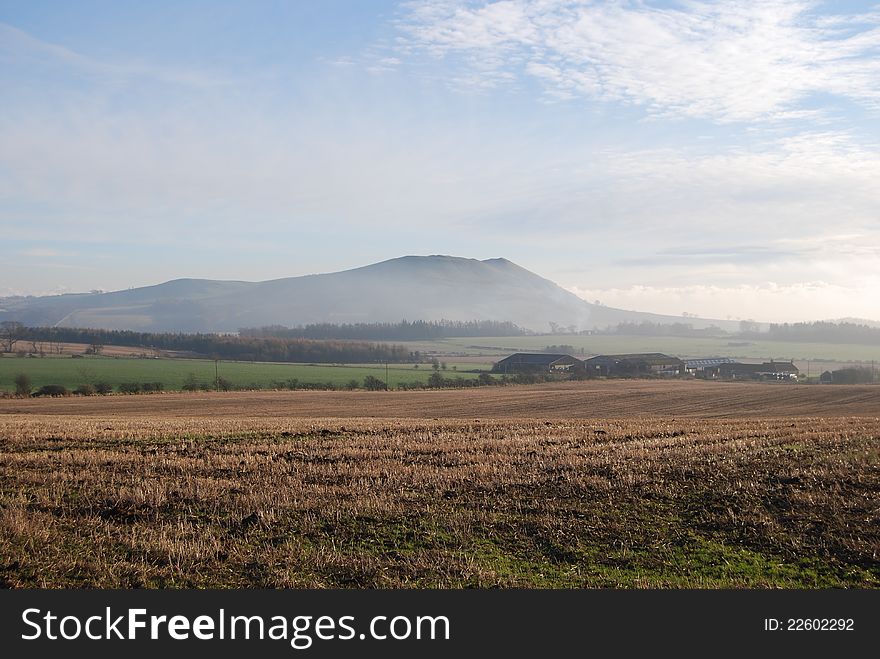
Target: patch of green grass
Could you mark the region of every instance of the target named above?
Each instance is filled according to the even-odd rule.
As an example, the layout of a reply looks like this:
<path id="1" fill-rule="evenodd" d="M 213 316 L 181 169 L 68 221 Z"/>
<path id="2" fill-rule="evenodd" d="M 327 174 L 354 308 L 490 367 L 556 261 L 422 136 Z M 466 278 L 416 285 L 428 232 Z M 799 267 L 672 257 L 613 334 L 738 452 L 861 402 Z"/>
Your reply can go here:
<path id="1" fill-rule="evenodd" d="M 7 356 L 0 359 L 0 391 L 15 391 L 14 379 L 21 372 L 30 376 L 34 390 L 49 384 L 60 384 L 71 390 L 84 383 L 108 382 L 116 389 L 122 382 L 160 382 L 165 391 L 180 390 L 191 373 L 201 383 L 212 386 L 215 376 L 215 363 L 211 360 L 185 359 L 150 359 L 103 357 L 87 357 L 75 359 L 67 357 L 24 358 Z M 239 362 L 221 361 L 216 368 L 220 377 L 241 388 L 273 388 L 276 384 L 296 380 L 300 385 L 328 383 L 340 388 L 355 379 L 360 385 L 368 374 L 385 381 L 387 372 L 384 365 L 368 364 L 346 365 Z M 388 383 L 393 388 L 402 383 L 418 382 L 425 383 L 433 372 L 430 365 L 394 364 L 387 368 Z M 447 380 L 460 377 L 470 380 L 479 374 L 450 370 L 440 372 Z"/>
<path id="2" fill-rule="evenodd" d="M 309 540 L 313 546 L 343 552 L 350 556 L 370 556 L 400 577 L 417 556 L 432 556 L 449 566 L 456 566 L 458 580 L 453 587 L 600 588 L 834 588 L 880 586 L 878 575 L 852 564 L 842 564 L 825 557 L 806 555 L 794 559 L 744 546 L 731 539 L 716 539 L 696 532 L 682 523 L 668 525 L 670 518 L 652 518 L 655 509 L 642 511 L 611 511 L 633 520 L 632 535 L 647 537 L 646 543 L 625 546 L 609 538 L 585 537 L 568 542 L 553 542 L 535 532 L 529 519 L 508 515 L 498 516 L 498 523 L 474 525 L 466 535 L 457 535 L 442 527 L 435 518 L 375 517 L 343 518 L 330 523 Z M 370 575 L 335 574 L 331 571 L 324 575 L 331 585 L 343 586 L 369 583 Z M 437 575 L 432 571 L 408 576 L 411 585 L 428 587 Z M 644 522 L 654 527 L 647 529 L 639 528 Z"/>
<path id="3" fill-rule="evenodd" d="M 610 335 L 575 335 L 566 334 L 512 337 L 468 337 L 444 339 L 433 342 L 406 343 L 408 348 L 425 352 L 458 353 L 470 355 L 484 355 L 487 360 L 492 361 L 516 351 L 539 351 L 550 345 L 570 345 L 575 348 L 575 356 L 605 354 L 660 352 L 685 358 L 715 356 L 748 359 L 769 359 L 804 361 L 819 360 L 850 362 L 880 360 L 880 346 L 874 345 L 810 343 L 739 339 L 730 337 L 715 338 L 693 337 L 665 337 Z"/>
<path id="4" fill-rule="evenodd" d="M 830 562 L 809 555 L 793 561 L 776 555 L 763 553 L 741 546 L 693 534 L 683 545 L 659 552 L 657 558 L 659 565 L 653 569 L 659 582 L 672 585 L 700 583 L 713 587 L 772 587 L 795 588 L 830 588 L 863 585 L 870 582 L 870 574 L 848 565 L 849 575 Z M 682 575 L 687 575 L 686 583 L 682 584 Z"/>

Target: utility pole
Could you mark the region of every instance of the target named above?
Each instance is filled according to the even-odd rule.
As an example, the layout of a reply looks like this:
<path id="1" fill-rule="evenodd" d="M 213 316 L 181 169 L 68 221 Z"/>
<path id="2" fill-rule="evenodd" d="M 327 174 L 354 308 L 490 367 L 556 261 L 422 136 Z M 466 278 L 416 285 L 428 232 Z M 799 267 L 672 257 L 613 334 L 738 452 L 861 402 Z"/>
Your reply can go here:
<path id="1" fill-rule="evenodd" d="M 386 374 L 385 385 L 385 390 L 388 391 L 389 389 L 389 366 L 387 361 L 386 360 L 385 366 Z"/>
<path id="2" fill-rule="evenodd" d="M 218 359 L 215 359 L 215 390 L 219 392 L 219 371 L 218 367 L 219 361 Z"/>

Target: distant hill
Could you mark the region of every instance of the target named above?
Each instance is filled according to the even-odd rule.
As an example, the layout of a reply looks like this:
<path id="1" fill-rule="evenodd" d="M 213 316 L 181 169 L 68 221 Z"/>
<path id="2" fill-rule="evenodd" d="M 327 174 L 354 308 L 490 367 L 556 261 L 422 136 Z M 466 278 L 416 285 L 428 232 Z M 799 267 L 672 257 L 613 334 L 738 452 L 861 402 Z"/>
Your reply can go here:
<path id="1" fill-rule="evenodd" d="M 480 260 L 436 255 L 432 256 L 406 256 L 342 272 L 295 277 L 259 282 L 178 279 L 157 285 L 114 292 L 0 299 L 0 320 L 16 320 L 30 326 L 61 326 L 144 331 L 229 332 L 240 328 L 273 325 L 293 326 L 312 323 L 396 322 L 402 320 L 488 320 L 511 321 L 524 328 L 547 333 L 552 323 L 562 328 L 602 328 L 623 322 L 688 323 L 697 328 L 713 325 L 736 330 L 736 323 L 640 313 L 591 304 L 549 281 L 505 259 Z"/>

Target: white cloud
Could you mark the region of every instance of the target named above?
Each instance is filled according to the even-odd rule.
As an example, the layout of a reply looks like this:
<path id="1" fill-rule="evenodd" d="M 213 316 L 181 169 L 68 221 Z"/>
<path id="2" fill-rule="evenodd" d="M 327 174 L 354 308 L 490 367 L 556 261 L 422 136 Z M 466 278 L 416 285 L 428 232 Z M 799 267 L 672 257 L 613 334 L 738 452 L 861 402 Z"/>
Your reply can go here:
<path id="1" fill-rule="evenodd" d="M 48 248 L 32 248 L 20 251 L 19 254 L 23 256 L 41 258 L 51 258 L 60 256 L 62 253 L 56 249 Z"/>
<path id="2" fill-rule="evenodd" d="M 408 4 L 409 12 L 398 22 L 403 34 L 401 52 L 411 56 L 421 50 L 437 57 L 462 59 L 458 64 L 493 84 L 524 75 L 540 81 L 551 96 L 569 98 L 578 96 L 643 105 L 651 115 L 708 118 L 722 122 L 793 117 L 800 103 L 816 94 L 832 94 L 876 108 L 880 107 L 880 13 L 829 17 L 815 14 L 816 3 L 809 0 L 737 0 L 715 3 L 692 0 L 675 7 L 660 8 L 644 2 L 593 2 L 554 0 L 507 0 L 475 3 L 446 0 L 428 0 Z M 458 73 L 450 77 L 471 77 Z"/>
<path id="3" fill-rule="evenodd" d="M 807 237 L 827 234 L 830 226 L 836 234 L 868 232 L 877 241 L 876 217 L 880 216 L 880 199 L 876 192 L 876 181 L 880 179 L 880 151 L 851 139 L 847 134 L 826 132 L 755 143 L 748 148 L 737 147 L 706 154 L 694 154 L 682 149 L 651 149 L 603 154 L 596 166 L 610 181 L 596 196 L 605 200 L 605 208 L 627 226 L 640 231 L 642 242 L 662 240 L 664 236 L 686 243 L 727 247 L 744 242 L 784 240 L 796 235 Z"/>
<path id="4" fill-rule="evenodd" d="M 770 282 L 754 285 L 720 286 L 709 285 L 671 286 L 632 286 L 624 288 L 594 289 L 571 287 L 572 292 L 591 302 L 598 300 L 607 306 L 672 315 L 679 315 L 685 312 L 715 319 L 751 319 L 766 322 L 789 322 L 857 316 L 876 320 L 880 306 L 880 278 L 875 277 L 859 286 L 844 286 L 822 281 L 809 281 L 786 285 Z"/>
<path id="5" fill-rule="evenodd" d="M 858 306 L 873 290 L 861 274 L 880 271 L 880 195 L 880 150 L 821 110 L 795 106 L 830 78 L 851 100 L 871 101 L 878 58 L 858 58 L 875 47 L 880 16 L 823 22 L 803 12 L 803 3 L 689 3 L 687 12 L 629 3 L 599 4 L 512 0 L 502 3 L 418 3 L 408 15 L 407 38 L 394 57 L 373 57 L 377 66 L 406 71 L 408 62 L 423 49 L 457 62 L 447 76 L 475 89 L 539 80 L 552 97 L 615 99 L 642 104 L 655 115 L 696 114 L 724 121 L 741 116 L 771 120 L 808 119 L 811 131 L 793 136 L 775 128 L 746 137 L 738 128 L 701 128 L 712 140 L 662 139 L 670 147 L 630 146 L 640 134 L 656 137 L 657 122 L 633 128 L 634 138 L 620 141 L 568 123 L 555 130 L 536 130 L 514 112 L 481 114 L 478 102 L 460 112 L 433 88 L 420 99 L 403 75 L 356 76 L 360 58 L 322 62 L 322 80 L 297 90 L 294 102 L 284 103 L 259 81 L 248 96 L 163 86 L 156 98 L 117 103 L 115 77 L 149 75 L 135 65 L 116 70 L 9 29 L 0 33 L 0 58 L 33 58 L 20 77 L 9 73 L 8 104 L 0 105 L 0 222 L 7 240 L 87 242 L 131 247 L 116 260 L 121 272 L 140 257 L 150 282 L 159 277 L 156 243 L 191 251 L 190 261 L 161 264 L 168 277 L 204 274 L 205 262 L 218 262 L 216 276 L 264 278 L 265 254 L 281 254 L 272 276 L 295 273 L 307 257 L 320 272 L 341 252 L 357 253 L 341 266 L 409 252 L 467 251 L 507 256 L 565 284 L 627 299 L 630 289 L 649 282 L 668 313 L 705 312 L 697 302 L 712 296 L 678 298 L 693 287 L 712 286 L 735 302 L 724 315 L 770 317 L 749 309 L 750 296 L 772 305 L 804 282 L 823 281 L 813 294 L 854 304 L 843 315 L 877 315 Z M 32 69 L 68 60 L 59 88 L 30 84 Z M 592 269 L 577 278 L 556 276 L 556 267 Z M 748 88 L 767 69 L 774 89 Z M 120 282 L 95 280 L 82 288 L 127 286 L 124 273 Z M 650 305 L 651 292 L 624 306 Z M 46 289 L 28 272 L 19 280 Z M 17 255 L 8 241 L 0 259 Z M 801 75 L 803 66 L 815 68 L 816 77 Z"/>
<path id="6" fill-rule="evenodd" d="M 328 108 L 325 116 L 287 115 L 288 125 L 250 113 L 208 117 L 109 115 L 99 109 L 60 114 L 49 108 L 35 111 L 28 120 L 0 123 L 0 196 L 13 208 L 38 203 L 42 212 L 34 221 L 14 220 L 20 238 L 43 239 L 47 227 L 73 239 L 113 235 L 118 241 L 207 240 L 232 236 L 289 234 L 307 221 L 338 229 L 372 226 L 381 231 L 433 231 L 441 224 L 491 241 L 507 235 L 554 240 L 598 241 L 621 249 L 602 254 L 606 264 L 625 258 L 652 258 L 656 251 L 763 244 L 796 256 L 806 254 L 806 244 L 779 243 L 797 235 L 808 241 L 828 234 L 861 236 L 856 239 L 835 241 L 840 249 L 862 250 L 878 243 L 880 152 L 839 132 L 815 133 L 704 153 L 685 149 L 596 149 L 575 140 L 565 147 L 543 145 L 535 138 L 503 132 L 489 139 L 479 123 L 467 129 L 452 125 L 423 134 L 417 125 L 347 116 Z"/>

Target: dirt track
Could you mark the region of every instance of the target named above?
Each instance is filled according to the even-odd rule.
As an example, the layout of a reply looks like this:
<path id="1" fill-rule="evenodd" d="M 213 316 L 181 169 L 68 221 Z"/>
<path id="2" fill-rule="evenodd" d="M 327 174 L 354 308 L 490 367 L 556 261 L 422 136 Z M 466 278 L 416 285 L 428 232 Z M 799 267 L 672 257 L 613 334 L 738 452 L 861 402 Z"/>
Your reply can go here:
<path id="1" fill-rule="evenodd" d="M 712 418 L 806 416 L 880 416 L 880 386 L 826 386 L 759 383 L 733 383 L 686 381 L 626 381 L 620 380 L 523 386 L 404 392 L 263 391 L 220 393 L 194 393 L 50 399 L 0 400 L 0 414 L 37 414 L 115 417 L 259 417 L 418 418 L 565 418 L 689 417 Z"/>

